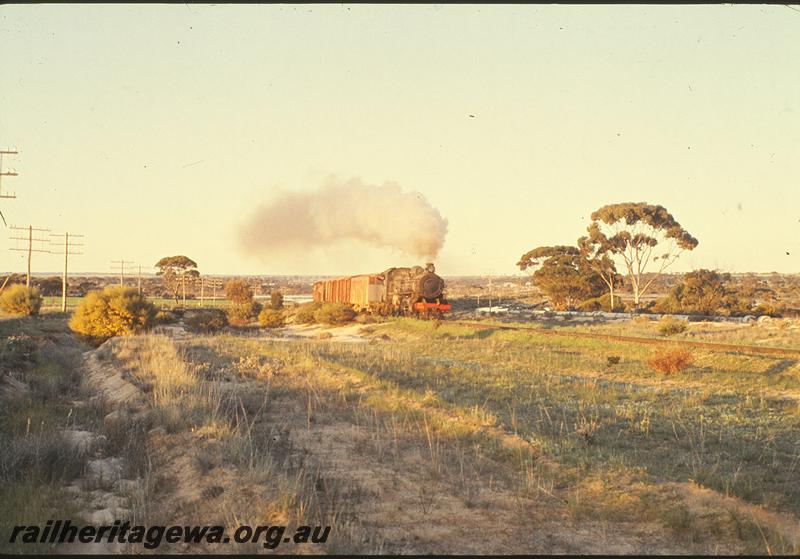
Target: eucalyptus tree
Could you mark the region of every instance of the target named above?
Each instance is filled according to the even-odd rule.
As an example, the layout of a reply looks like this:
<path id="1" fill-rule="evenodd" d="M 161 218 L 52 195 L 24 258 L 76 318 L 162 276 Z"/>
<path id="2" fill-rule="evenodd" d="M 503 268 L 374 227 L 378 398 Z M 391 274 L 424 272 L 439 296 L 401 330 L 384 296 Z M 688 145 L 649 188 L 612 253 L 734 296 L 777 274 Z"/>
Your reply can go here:
<path id="1" fill-rule="evenodd" d="M 622 286 L 622 276 L 618 274 L 614 260 L 611 255 L 612 251 L 607 239 L 601 236 L 592 236 L 590 230 L 590 235 L 579 238 L 577 243 L 580 251 L 590 267 L 595 271 L 609 290 L 609 310 L 613 312 L 616 307 L 615 302 L 615 288 Z"/>
<path id="2" fill-rule="evenodd" d="M 155 265 L 158 270 L 157 274 L 162 276 L 169 289 L 173 292 L 173 296 L 177 304 L 178 301 L 180 287 L 183 287 L 184 301 L 185 304 L 185 286 L 186 276 L 198 276 L 197 267 L 197 263 L 186 256 L 182 255 L 161 258 Z"/>
<path id="3" fill-rule="evenodd" d="M 589 234 L 583 244 L 592 247 L 594 258 L 622 259 L 633 291 L 635 306 L 639 306 L 640 300 L 657 276 L 677 260 L 684 251 L 694 249 L 699 243 L 663 206 L 640 202 L 605 205 L 591 214 L 592 221 L 587 230 Z M 650 265 L 655 267 L 655 275 L 648 280 L 644 279 L 644 275 Z"/>
<path id="4" fill-rule="evenodd" d="M 522 255 L 517 265 L 522 270 L 535 269 L 533 276 L 534 284 L 545 292 L 553 305 L 558 309 L 567 308 L 580 301 L 596 297 L 601 293 L 603 288 L 601 278 L 591 267 L 584 257 L 580 249 L 573 246 L 540 246 Z"/>

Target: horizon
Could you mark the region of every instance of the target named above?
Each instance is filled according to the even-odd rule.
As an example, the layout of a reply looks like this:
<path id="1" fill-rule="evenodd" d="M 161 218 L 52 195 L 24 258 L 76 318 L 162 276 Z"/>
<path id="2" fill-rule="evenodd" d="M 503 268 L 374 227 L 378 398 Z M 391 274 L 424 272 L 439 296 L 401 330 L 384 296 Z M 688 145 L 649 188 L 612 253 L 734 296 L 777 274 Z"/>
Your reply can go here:
<path id="1" fill-rule="evenodd" d="M 340 276 L 328 274 L 228 274 L 223 273 L 205 274 L 201 273 L 201 277 L 263 278 L 335 278 Z M 507 278 L 532 280 L 532 274 L 525 272 L 519 272 L 515 274 L 497 274 L 493 275 L 483 274 L 438 274 L 443 278 L 450 278 L 454 279 L 463 278 Z M 118 278 L 120 274 L 111 272 L 102 272 L 70 271 L 69 278 L 88 277 Z M 766 276 L 775 274 L 788 277 L 800 276 L 800 272 L 729 272 L 733 277 L 749 275 Z M 61 278 L 63 271 L 55 272 L 31 272 L 31 277 L 56 277 Z M 642 275 L 683 276 L 686 272 L 665 271 L 660 273 L 654 272 L 647 272 Z M 25 276 L 25 272 L 2 272 L 3 275 Z M 143 278 L 155 278 L 160 277 L 155 273 L 142 274 Z M 126 280 L 135 280 L 136 274 L 125 275 Z M 363 272 L 350 275 L 355 276 L 381 272 Z"/>

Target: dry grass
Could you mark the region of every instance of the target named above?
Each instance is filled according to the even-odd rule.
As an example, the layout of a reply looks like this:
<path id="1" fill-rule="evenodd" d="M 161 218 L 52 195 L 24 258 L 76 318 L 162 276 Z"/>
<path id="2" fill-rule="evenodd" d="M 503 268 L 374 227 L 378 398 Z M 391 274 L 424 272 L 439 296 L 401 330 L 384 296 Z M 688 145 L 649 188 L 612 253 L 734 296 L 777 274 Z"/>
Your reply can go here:
<path id="1" fill-rule="evenodd" d="M 680 348 L 672 349 L 665 349 L 661 348 L 656 350 L 655 354 L 648 360 L 648 364 L 655 370 L 663 374 L 668 375 L 684 372 L 691 366 L 693 361 L 692 354 L 689 350 Z"/>
<path id="2" fill-rule="evenodd" d="M 103 411 L 91 406 L 74 407 L 73 400 L 81 397 L 78 384 L 81 351 L 85 348 L 70 335 L 64 317 L 47 318 L 0 319 L 0 377 L 10 374 L 22 389 L 0 391 L 0 533 L 4 536 L 0 541 L 0 551 L 7 553 L 44 553 L 53 550 L 45 544 L 28 545 L 9 544 L 5 536 L 10 533 L 10 527 L 19 524 L 43 524 L 51 518 L 73 518 L 76 511 L 71 499 L 61 493 L 62 487 L 81 474 L 87 458 L 86 453 L 70 447 L 64 439 L 63 430 L 91 428 L 99 423 Z"/>
<path id="3" fill-rule="evenodd" d="M 800 405 L 781 395 L 800 386 L 795 370 L 779 358 L 697 351 L 694 365 L 680 375 L 654 376 L 647 365 L 653 349 L 633 344 L 542 336 L 535 333 L 479 329 L 453 324 L 398 320 L 361 329 L 372 343 L 346 344 L 328 340 L 274 341 L 236 335 L 197 336 L 181 342 L 161 336 L 140 336 L 113 340 L 108 356 L 147 394 L 151 410 L 146 421 L 119 429 L 108 438 L 125 452 L 145 482 L 134 507 L 136 517 L 151 522 L 249 524 L 331 524 L 332 540 L 318 551 L 341 553 L 389 552 L 444 553 L 605 552 L 616 553 L 797 553 L 798 545 L 766 511 L 794 518 L 800 513 L 796 435 L 800 430 Z M 483 539 L 469 536 L 485 528 L 488 519 L 508 529 Z M 520 539 L 534 524 L 538 533 L 534 539 Z"/>

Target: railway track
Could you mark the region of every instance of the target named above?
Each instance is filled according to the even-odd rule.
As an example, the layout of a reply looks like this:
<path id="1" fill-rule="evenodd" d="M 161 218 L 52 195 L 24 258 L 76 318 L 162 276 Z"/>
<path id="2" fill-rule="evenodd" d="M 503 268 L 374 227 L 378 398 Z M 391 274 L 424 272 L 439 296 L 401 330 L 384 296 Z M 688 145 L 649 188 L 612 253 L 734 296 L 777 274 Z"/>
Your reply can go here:
<path id="1" fill-rule="evenodd" d="M 558 330 L 523 326 L 501 325 L 490 325 L 483 323 L 457 320 L 452 322 L 461 325 L 489 329 L 528 331 L 544 335 L 579 338 L 597 339 L 635 343 L 650 345 L 673 345 L 677 343 L 686 346 L 729 352 L 771 355 L 788 356 L 800 358 L 800 349 L 769 347 L 684 340 L 676 340 L 605 334 L 586 332 L 569 332 Z"/>

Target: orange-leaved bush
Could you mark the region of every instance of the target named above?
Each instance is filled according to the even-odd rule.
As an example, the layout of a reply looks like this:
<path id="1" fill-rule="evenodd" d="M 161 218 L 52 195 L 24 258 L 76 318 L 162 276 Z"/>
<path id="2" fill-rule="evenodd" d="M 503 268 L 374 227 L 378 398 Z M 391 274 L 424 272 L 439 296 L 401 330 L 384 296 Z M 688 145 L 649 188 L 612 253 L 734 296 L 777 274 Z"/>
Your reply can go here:
<path id="1" fill-rule="evenodd" d="M 15 284 L 4 290 L 0 296 L 0 309 L 5 313 L 13 315 L 27 315 L 29 316 L 38 315 L 42 302 L 42 298 L 38 289 L 34 288 L 30 290 L 23 284 Z"/>
<path id="2" fill-rule="evenodd" d="M 111 286 L 99 291 L 92 291 L 81 302 L 75 311 L 69 322 L 69 328 L 93 342 L 100 343 L 112 337 L 117 336 L 129 335 L 145 331 L 155 325 L 155 319 L 157 312 L 153 304 L 135 289 L 122 286 Z"/>
<path id="3" fill-rule="evenodd" d="M 658 349 L 653 357 L 648 360 L 648 364 L 654 369 L 664 374 L 672 374 L 685 371 L 692 363 L 692 355 L 690 351 L 682 348 L 674 349 Z"/>

